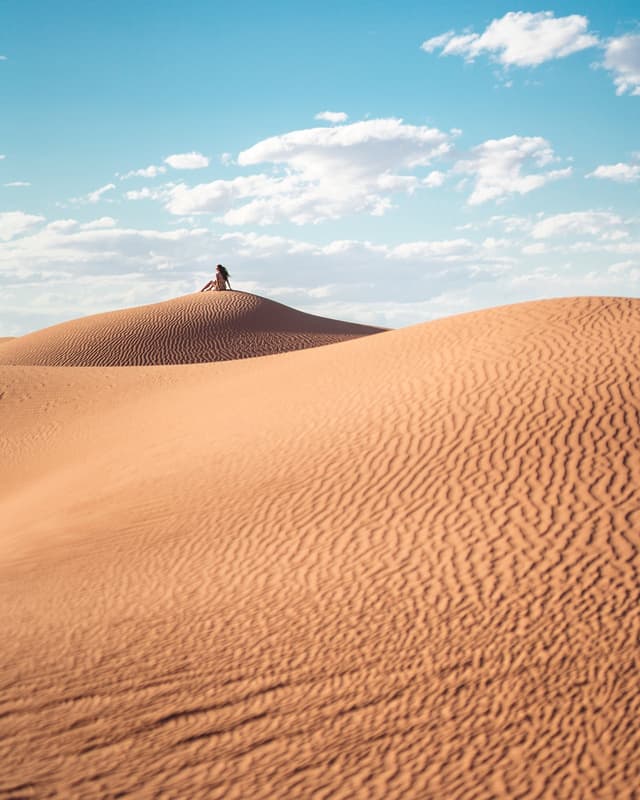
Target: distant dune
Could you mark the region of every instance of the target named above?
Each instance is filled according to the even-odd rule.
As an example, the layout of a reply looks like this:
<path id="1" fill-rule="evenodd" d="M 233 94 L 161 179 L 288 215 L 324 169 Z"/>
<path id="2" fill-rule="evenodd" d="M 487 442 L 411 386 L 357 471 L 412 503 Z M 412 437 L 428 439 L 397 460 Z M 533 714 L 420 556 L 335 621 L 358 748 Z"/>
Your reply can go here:
<path id="1" fill-rule="evenodd" d="M 334 343 L 378 332 L 382 329 L 314 316 L 249 293 L 228 291 L 195 293 L 157 304 L 94 315 L 56 325 L 18 338 L 1 349 L 0 362 L 6 364 L 62 366 L 123 366 L 212 362 L 273 354 Z"/>
<path id="2" fill-rule="evenodd" d="M 640 769 L 640 571 L 640 301 L 620 298 L 573 298 L 498 308 L 272 358 L 160 367 L 82 369 L 9 365 L 0 368 L 0 621 L 0 797 L 362 798 L 636 798 Z M 99 316 L 18 339 L 15 352 L 60 363 L 82 357 L 93 363 L 132 363 L 141 351 L 117 339 L 131 317 L 158 311 Z M 237 320 L 237 337 L 216 352 L 256 355 L 254 329 Z M 208 319 L 220 298 L 202 295 L 167 306 Z M 205 352 L 170 338 L 156 348 L 167 361 Z M 271 330 L 284 330 L 290 310 L 269 315 Z"/>

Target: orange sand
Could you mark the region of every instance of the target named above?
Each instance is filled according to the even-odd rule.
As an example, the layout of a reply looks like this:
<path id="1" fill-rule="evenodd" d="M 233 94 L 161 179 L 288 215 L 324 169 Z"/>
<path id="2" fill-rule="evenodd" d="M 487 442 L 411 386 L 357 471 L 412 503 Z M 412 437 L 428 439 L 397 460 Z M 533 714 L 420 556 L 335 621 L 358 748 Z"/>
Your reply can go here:
<path id="1" fill-rule="evenodd" d="M 211 362 L 273 354 L 334 343 L 378 332 L 382 329 L 310 315 L 255 295 L 236 291 L 190 294 L 173 300 L 131 309 L 94 315 L 56 325 L 16 339 L 3 346 L 0 362 L 4 364 L 62 366 L 123 366 Z"/>
<path id="2" fill-rule="evenodd" d="M 0 797 L 369 798 L 634 797 L 640 780 L 640 580 L 637 566 L 640 531 L 640 300 L 580 298 L 503 307 L 301 352 L 221 363 L 128 368 L 0 366 L 0 621 Z M 64 359 L 64 335 L 40 333 L 31 357 Z M 201 352 L 183 327 L 179 353 Z M 179 349 L 160 343 L 156 360 L 174 360 Z M 227 320 L 227 296 L 218 295 L 220 326 Z M 70 350 L 82 353 L 82 343 L 68 336 Z M 182 299 L 163 306 L 178 316 Z"/>

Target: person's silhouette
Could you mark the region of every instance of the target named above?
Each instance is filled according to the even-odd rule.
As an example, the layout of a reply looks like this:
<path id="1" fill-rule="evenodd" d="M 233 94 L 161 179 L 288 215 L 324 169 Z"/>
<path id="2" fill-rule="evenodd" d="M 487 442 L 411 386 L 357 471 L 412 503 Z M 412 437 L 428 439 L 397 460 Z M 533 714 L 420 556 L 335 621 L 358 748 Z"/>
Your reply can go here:
<path id="1" fill-rule="evenodd" d="M 231 287 L 229 279 L 229 271 L 221 264 L 216 265 L 216 271 L 215 278 L 208 281 L 206 285 L 201 290 L 201 292 L 213 290 L 218 291 L 231 290 Z"/>

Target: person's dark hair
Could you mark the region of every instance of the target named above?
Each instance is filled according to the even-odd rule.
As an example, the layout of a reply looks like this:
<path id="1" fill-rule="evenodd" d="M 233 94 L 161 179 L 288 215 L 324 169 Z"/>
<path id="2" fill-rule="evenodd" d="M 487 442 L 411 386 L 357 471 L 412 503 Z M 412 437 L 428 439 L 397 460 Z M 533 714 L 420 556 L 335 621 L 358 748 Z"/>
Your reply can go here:
<path id="1" fill-rule="evenodd" d="M 229 277 L 229 273 L 227 269 L 221 264 L 218 264 L 216 268 L 216 269 L 220 271 L 223 276 L 223 277 L 226 281 Z"/>

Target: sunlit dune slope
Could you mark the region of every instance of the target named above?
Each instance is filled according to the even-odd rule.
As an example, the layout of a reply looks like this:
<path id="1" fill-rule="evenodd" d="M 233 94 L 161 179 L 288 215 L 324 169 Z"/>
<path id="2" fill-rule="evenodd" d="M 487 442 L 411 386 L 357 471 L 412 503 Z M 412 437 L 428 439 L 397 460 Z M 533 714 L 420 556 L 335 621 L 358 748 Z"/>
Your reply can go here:
<path id="1" fill-rule="evenodd" d="M 0 349 L 0 363 L 18 365 L 83 366 L 122 366 L 211 362 L 266 355 L 324 345 L 379 332 L 378 328 L 314 316 L 249 293 L 225 291 L 191 294 L 160 303 L 94 315 L 59 324 L 15 339 Z"/>
<path id="2" fill-rule="evenodd" d="M 0 797 L 377 798 L 634 798 L 640 773 L 640 579 L 638 568 L 640 533 L 640 300 L 577 298 L 499 308 L 268 359 L 137 369 L 1 367 L 0 540 Z"/>

